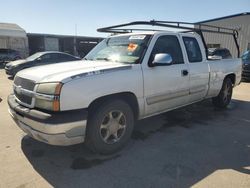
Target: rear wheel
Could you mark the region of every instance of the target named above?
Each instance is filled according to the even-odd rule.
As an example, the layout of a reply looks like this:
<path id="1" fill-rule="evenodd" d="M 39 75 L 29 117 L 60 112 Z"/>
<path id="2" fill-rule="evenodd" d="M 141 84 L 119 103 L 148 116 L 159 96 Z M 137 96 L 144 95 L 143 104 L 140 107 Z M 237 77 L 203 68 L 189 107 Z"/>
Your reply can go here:
<path id="1" fill-rule="evenodd" d="M 233 87 L 233 86 L 232 82 L 230 78 L 225 78 L 225 79 L 222 86 L 221 90 L 218 96 L 213 98 L 212 100 L 214 105 L 217 107 L 222 108 L 226 108 L 230 102 L 232 97 Z"/>
<path id="2" fill-rule="evenodd" d="M 134 116 L 131 107 L 125 102 L 121 100 L 116 100 L 112 101 L 108 101 L 101 104 L 93 109 L 90 115 L 88 122 L 86 136 L 86 144 L 88 148 L 97 153 L 106 154 L 110 154 L 115 152 L 122 148 L 126 144 L 130 137 L 132 133 L 134 124 Z"/>

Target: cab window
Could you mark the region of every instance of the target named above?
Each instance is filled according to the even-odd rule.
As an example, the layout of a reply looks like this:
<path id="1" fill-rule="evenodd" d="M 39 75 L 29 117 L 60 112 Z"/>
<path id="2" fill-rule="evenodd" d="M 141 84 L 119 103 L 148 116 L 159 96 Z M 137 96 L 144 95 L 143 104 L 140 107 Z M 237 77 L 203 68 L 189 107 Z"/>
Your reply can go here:
<path id="1" fill-rule="evenodd" d="M 155 55 L 159 53 L 165 53 L 170 54 L 173 60 L 173 64 L 184 64 L 183 56 L 181 48 L 177 37 L 175 36 L 169 35 L 165 35 L 167 36 L 162 36 L 158 38 L 156 42 L 152 52 L 151 54 L 150 61 L 152 62 L 153 60 Z"/>
<path id="2" fill-rule="evenodd" d="M 188 57 L 189 62 L 191 63 L 202 62 L 202 56 L 200 48 L 198 43 L 196 39 L 192 37 L 183 37 L 183 39 L 185 46 Z"/>

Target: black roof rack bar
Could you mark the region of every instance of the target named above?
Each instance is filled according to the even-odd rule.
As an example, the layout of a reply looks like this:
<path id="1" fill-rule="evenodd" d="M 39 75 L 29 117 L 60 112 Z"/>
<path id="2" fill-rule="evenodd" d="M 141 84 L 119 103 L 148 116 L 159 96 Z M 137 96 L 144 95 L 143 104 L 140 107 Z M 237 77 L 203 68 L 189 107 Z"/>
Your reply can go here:
<path id="1" fill-rule="evenodd" d="M 137 21 L 123 24 L 106 27 L 97 29 L 98 32 L 115 33 L 130 33 L 134 31 L 162 31 L 164 30 L 144 29 L 129 28 L 125 28 L 123 27 L 132 26 L 140 26 L 138 25 L 155 26 L 169 28 L 173 28 L 187 30 L 183 32 L 195 32 L 201 36 L 203 40 L 204 46 L 206 46 L 204 38 L 202 32 L 216 33 L 219 34 L 232 35 L 237 49 L 237 53 L 238 57 L 240 56 L 240 52 L 239 47 L 237 40 L 238 36 L 238 30 L 236 29 L 221 27 L 204 24 L 196 23 L 183 22 L 165 21 L 158 21 L 152 20 L 150 21 Z M 202 28 L 202 27 L 206 27 L 207 28 Z"/>
<path id="2" fill-rule="evenodd" d="M 148 29 L 137 29 L 131 28 L 128 28 L 124 29 L 110 29 L 103 31 L 97 30 L 100 32 L 115 33 L 119 34 L 128 33 L 132 33 L 134 31 L 167 31 L 165 30 Z M 236 34 L 236 39 L 237 37 L 237 33 L 233 33 L 220 31 L 219 32 L 217 31 L 202 29 L 195 28 L 191 30 L 190 29 L 186 31 L 181 31 L 185 33 L 186 32 L 196 32 L 200 31 L 205 32 L 216 33 L 230 35 L 234 35 Z"/>
<path id="3" fill-rule="evenodd" d="M 107 33 L 113 32 L 111 33 L 115 32 L 113 33 L 122 33 L 120 34 L 125 33 L 132 33 L 134 31 L 165 31 L 165 30 L 151 29 L 137 29 L 131 28 L 128 28 L 124 29 L 111 29 L 113 30 Z"/>
<path id="4" fill-rule="evenodd" d="M 159 23 L 173 24 L 182 25 L 180 24 L 185 25 L 191 25 L 198 26 L 200 30 L 202 26 L 203 26 L 216 29 L 220 30 L 222 29 L 230 31 L 234 31 L 233 32 L 237 29 L 223 27 L 211 25 L 198 23 L 182 22 L 166 21 L 161 21 L 151 20 Z"/>
<path id="5" fill-rule="evenodd" d="M 98 32 L 117 33 L 128 33 L 134 31 L 138 31 L 138 29 L 128 28 L 122 28 L 122 27 L 139 25 L 158 26 L 160 27 L 173 28 L 188 30 L 196 32 L 198 31 L 207 32 L 224 34 L 231 35 L 236 35 L 237 38 L 238 34 L 238 31 L 235 29 L 222 27 L 212 26 L 204 24 L 199 24 L 184 22 L 161 21 L 150 20 L 152 21 L 137 21 L 113 26 L 101 28 L 97 29 Z M 154 29 L 150 30 L 151 29 L 140 29 L 140 31 L 155 31 Z M 203 26 L 211 28 L 216 29 L 218 30 L 214 30 L 206 28 L 206 29 L 201 27 Z M 181 26 L 183 25 L 192 25 L 193 27 Z M 194 28 L 196 27 L 194 26 L 198 26 L 198 28 Z M 175 24 L 177 25 L 172 25 Z"/>

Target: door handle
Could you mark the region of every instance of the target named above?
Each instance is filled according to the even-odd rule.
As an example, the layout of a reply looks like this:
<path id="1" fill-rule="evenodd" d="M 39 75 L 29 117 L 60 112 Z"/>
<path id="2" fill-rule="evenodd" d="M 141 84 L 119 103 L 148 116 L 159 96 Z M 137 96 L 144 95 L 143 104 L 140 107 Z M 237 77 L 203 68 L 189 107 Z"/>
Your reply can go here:
<path id="1" fill-rule="evenodd" d="M 189 70 L 182 70 L 182 76 L 187 76 L 189 72 L 187 71 Z"/>

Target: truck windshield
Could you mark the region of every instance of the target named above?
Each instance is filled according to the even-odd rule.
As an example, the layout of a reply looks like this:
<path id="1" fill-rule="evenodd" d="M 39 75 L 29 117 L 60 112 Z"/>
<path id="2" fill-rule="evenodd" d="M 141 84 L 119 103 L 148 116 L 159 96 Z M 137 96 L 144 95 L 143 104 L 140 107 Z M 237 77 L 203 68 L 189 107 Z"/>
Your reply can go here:
<path id="1" fill-rule="evenodd" d="M 116 62 L 125 63 L 137 64 L 140 60 L 150 37 L 150 35 L 128 35 L 124 36 L 118 36 L 112 37 L 105 39 L 100 43 L 92 50 L 89 53 L 84 59 L 89 60 L 93 60 L 97 61 L 100 60 Z"/>

